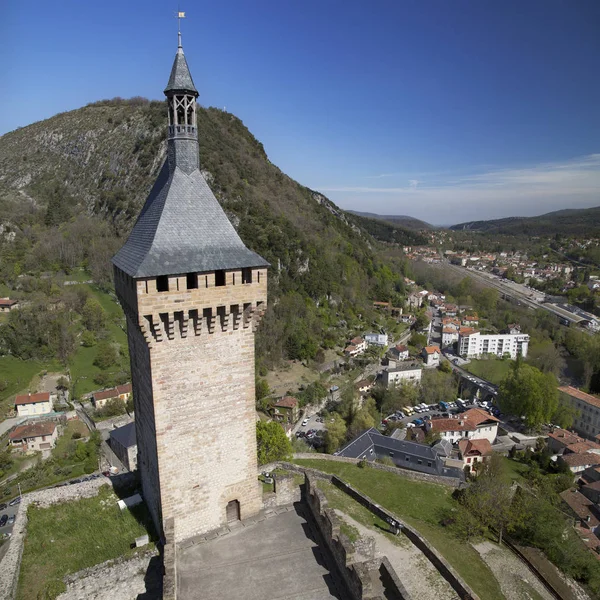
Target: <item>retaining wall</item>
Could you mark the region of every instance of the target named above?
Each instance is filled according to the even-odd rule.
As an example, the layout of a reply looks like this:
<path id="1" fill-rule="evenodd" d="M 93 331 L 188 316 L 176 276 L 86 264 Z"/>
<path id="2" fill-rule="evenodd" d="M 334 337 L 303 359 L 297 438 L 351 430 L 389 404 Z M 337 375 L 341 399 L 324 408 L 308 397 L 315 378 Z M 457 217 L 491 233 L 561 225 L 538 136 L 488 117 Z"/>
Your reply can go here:
<path id="1" fill-rule="evenodd" d="M 317 488 L 310 475 L 305 474 L 305 495 L 307 504 L 315 520 L 317 527 L 337 566 L 340 574 L 350 594 L 351 600 L 383 600 L 380 596 L 374 595 L 371 577 L 371 571 L 378 570 L 380 562 L 374 558 L 373 546 L 371 546 L 371 556 L 365 561 L 355 562 L 357 552 L 354 544 L 340 530 L 341 521 L 334 511 L 328 508 L 328 504 L 324 494 Z"/>
<path id="2" fill-rule="evenodd" d="M 422 473 L 416 471 L 389 466 L 378 463 L 366 461 L 367 468 L 372 468 L 393 473 L 399 476 L 415 480 L 439 484 L 455 488 L 464 487 L 465 484 L 456 478 L 450 477 L 438 476 Z M 297 459 L 322 460 L 350 463 L 351 464 L 358 464 L 362 460 L 319 453 L 297 453 L 292 456 Z"/>

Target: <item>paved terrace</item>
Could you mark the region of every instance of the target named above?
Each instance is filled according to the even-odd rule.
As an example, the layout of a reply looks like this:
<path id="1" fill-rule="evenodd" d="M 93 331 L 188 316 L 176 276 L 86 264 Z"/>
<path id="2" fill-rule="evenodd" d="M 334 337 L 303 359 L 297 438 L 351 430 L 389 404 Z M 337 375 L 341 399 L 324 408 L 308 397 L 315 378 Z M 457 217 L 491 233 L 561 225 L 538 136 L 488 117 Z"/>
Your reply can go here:
<path id="1" fill-rule="evenodd" d="M 312 523 L 308 519 L 308 508 L 298 503 L 292 508 L 276 509 L 276 514 L 253 524 L 237 523 L 230 533 L 178 551 L 178 596 L 187 600 L 323 600 L 334 598 L 341 600 L 344 596 L 339 578 L 334 568 L 332 559 L 318 545 Z"/>

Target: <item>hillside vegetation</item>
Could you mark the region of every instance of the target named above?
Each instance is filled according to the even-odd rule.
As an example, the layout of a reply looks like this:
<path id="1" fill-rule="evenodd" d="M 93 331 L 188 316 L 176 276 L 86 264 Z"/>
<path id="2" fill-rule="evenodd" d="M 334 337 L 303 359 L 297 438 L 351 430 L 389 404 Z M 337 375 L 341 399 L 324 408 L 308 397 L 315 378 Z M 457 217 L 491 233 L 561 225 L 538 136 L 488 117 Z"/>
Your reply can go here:
<path id="1" fill-rule="evenodd" d="M 537 236 L 561 234 L 566 235 L 598 235 L 600 231 L 600 207 L 585 209 L 569 209 L 557 211 L 534 217 L 512 217 L 494 220 L 476 221 L 453 225 L 450 229 L 458 231 L 463 230 L 475 231 L 501 235 L 514 235 Z"/>
<path id="2" fill-rule="evenodd" d="M 101 101 L 6 134 L 0 140 L 0 284 L 10 296 L 31 301 L 31 309 L 8 319 L 0 329 L 0 352 L 27 359 L 50 358 L 68 361 L 87 330 L 82 313 L 86 298 L 65 298 L 61 280 L 70 278 L 82 266 L 100 288 L 110 292 L 112 272 L 109 259 L 122 244 L 139 211 L 166 155 L 166 104 L 139 99 Z M 403 292 L 402 279 L 381 261 L 373 250 L 375 242 L 358 217 L 351 218 L 323 196 L 295 182 L 269 161 L 265 150 L 237 117 L 219 109 L 198 107 L 198 120 L 201 166 L 210 185 L 245 243 L 270 261 L 270 306 L 259 333 L 257 347 L 260 361 L 269 368 L 285 358 L 313 359 L 322 347 L 332 347 L 342 341 L 353 328 L 372 322 L 371 298 L 397 300 Z M 52 321 L 60 331 L 71 332 L 64 344 L 46 327 L 42 335 L 33 332 L 39 324 L 39 309 L 52 303 Z M 99 340 L 110 335 L 105 325 L 93 332 Z M 19 343 L 23 332 L 28 333 L 26 349 Z"/>

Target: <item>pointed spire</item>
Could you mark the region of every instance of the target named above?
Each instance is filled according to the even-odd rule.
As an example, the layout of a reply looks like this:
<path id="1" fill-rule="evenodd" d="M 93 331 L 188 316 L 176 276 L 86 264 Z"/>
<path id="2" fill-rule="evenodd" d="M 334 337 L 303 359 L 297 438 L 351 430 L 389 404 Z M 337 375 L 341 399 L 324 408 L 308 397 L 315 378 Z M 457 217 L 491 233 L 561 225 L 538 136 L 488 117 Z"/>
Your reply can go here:
<path id="1" fill-rule="evenodd" d="M 189 92 L 197 97 L 199 94 L 194 84 L 183 50 L 181 38 L 181 31 L 179 27 L 178 32 L 178 47 L 167 86 L 164 91 L 165 95 L 169 92 Z"/>

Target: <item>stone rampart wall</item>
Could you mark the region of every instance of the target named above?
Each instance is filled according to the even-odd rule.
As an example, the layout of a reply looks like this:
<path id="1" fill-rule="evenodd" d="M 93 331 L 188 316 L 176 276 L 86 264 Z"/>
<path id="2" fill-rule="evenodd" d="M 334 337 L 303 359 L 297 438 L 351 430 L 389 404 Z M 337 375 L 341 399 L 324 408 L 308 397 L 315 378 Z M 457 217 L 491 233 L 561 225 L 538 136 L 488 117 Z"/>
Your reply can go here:
<path id="1" fill-rule="evenodd" d="M 438 571 L 450 584 L 462 600 L 479 600 L 479 598 L 460 576 L 455 572 L 453 568 L 441 555 L 437 550 L 414 529 L 398 518 L 395 514 L 388 511 L 360 492 L 336 476 L 332 476 L 330 480 L 333 484 L 371 512 L 386 522 L 392 520 L 399 523 L 401 531 L 430 561 Z"/>
<path id="2" fill-rule="evenodd" d="M 12 535 L 7 552 L 0 563 L 0 600 L 12 600 L 16 595 L 19 573 L 27 527 L 27 510 L 30 504 L 35 503 L 39 506 L 44 508 L 58 503 L 78 500 L 82 498 L 90 498 L 96 496 L 101 486 L 109 483 L 105 477 L 90 481 L 57 488 L 52 488 L 41 490 L 24 495 L 17 513 Z"/>
<path id="3" fill-rule="evenodd" d="M 289 505 L 301 501 L 301 492 L 300 485 L 294 481 L 293 475 L 275 475 L 274 480 L 274 493 L 263 494 L 263 508 L 272 508 Z"/>
<path id="4" fill-rule="evenodd" d="M 357 551 L 355 546 L 340 530 L 341 521 L 332 509 L 329 509 L 325 496 L 316 486 L 310 475 L 306 474 L 305 479 L 305 497 L 318 529 L 336 564 L 352 600 L 375 600 L 380 598 L 373 594 L 370 571 L 379 568 L 379 561 L 375 561 L 373 556 L 366 557 L 368 561 L 356 562 Z"/>

